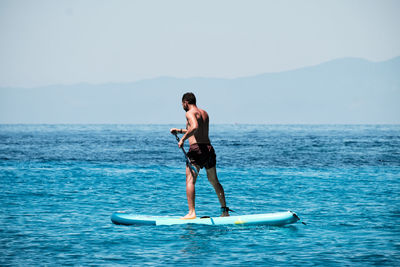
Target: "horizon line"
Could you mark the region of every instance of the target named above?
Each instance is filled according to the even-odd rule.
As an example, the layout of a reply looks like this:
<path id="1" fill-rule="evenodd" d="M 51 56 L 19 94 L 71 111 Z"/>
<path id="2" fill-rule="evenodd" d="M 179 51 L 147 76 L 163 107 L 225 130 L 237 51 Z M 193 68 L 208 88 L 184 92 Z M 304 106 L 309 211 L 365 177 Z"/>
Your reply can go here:
<path id="1" fill-rule="evenodd" d="M 27 125 L 38 126 L 55 125 L 75 126 L 92 125 L 90 126 L 110 125 L 108 126 L 115 125 L 133 125 L 131 126 L 138 125 L 154 126 L 184 124 L 182 123 L 175 123 L 170 123 L 0 123 L 0 126 L 13 126 L 22 125 L 29 126 Z M 322 126 L 326 125 L 329 126 L 338 125 L 345 126 L 350 125 L 348 126 L 353 126 L 360 125 L 358 126 L 371 125 L 387 125 L 400 126 L 400 123 L 210 123 L 210 125 L 272 125 L 270 126 L 279 125 L 305 125 L 318 126 L 318 125 Z"/>

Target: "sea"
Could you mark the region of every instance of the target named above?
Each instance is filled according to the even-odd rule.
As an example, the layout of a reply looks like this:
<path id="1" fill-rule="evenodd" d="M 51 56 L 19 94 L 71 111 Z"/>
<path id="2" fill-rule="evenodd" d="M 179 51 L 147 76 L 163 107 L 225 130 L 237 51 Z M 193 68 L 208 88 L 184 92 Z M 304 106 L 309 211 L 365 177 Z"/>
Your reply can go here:
<path id="1" fill-rule="evenodd" d="M 181 128 L 185 125 L 2 125 L 0 130 L 0 266 L 55 266 L 60 265 L 107 266 L 292 266 L 400 266 L 400 125 L 210 125 L 210 137 L 217 155 L 217 174 L 226 194 L 228 206 L 236 212 L 231 215 L 266 213 L 290 210 L 297 213 L 306 225 L 298 223 L 282 227 L 237 225 L 229 226 L 184 225 L 166 226 L 132 226 L 114 225 L 109 218 L 113 212 L 124 211 L 143 215 L 184 216 L 188 211 L 185 187 L 185 158 L 174 137 L 169 131 L 172 127 Z M 196 210 L 198 216 L 220 216 L 219 200 L 202 169 L 196 183 Z"/>

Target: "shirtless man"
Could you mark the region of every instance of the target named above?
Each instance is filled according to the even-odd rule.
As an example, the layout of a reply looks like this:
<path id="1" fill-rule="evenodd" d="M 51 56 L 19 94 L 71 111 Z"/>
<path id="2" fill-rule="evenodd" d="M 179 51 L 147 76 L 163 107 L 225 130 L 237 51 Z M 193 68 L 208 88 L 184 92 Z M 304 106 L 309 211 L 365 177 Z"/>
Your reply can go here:
<path id="1" fill-rule="evenodd" d="M 208 179 L 213 186 L 218 197 L 221 207 L 222 216 L 229 216 L 229 208 L 227 207 L 223 188 L 218 180 L 216 170 L 216 157 L 215 152 L 209 140 L 209 117 L 206 111 L 198 108 L 196 105 L 196 99 L 194 93 L 185 93 L 182 98 L 182 106 L 186 113 L 186 129 L 181 129 L 173 128 L 169 131 L 173 134 L 178 133 L 184 134 L 178 144 L 179 147 L 183 147 L 185 140 L 189 139 L 190 148 L 187 154 L 192 164 L 198 171 L 205 166 Z M 189 213 L 181 219 L 192 219 L 196 218 L 195 205 L 195 186 L 197 175 L 187 164 L 186 167 L 186 190 L 189 209 Z"/>

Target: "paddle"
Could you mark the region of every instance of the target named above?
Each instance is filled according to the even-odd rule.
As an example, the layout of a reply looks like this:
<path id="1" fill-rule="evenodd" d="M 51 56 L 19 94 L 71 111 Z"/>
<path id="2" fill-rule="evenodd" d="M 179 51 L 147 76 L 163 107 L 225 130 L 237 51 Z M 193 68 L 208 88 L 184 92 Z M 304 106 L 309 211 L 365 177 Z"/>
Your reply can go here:
<path id="1" fill-rule="evenodd" d="M 191 164 L 190 160 L 187 155 L 183 146 L 181 148 L 183 153 L 184 153 L 186 160 L 187 163 L 192 171 L 197 175 L 199 175 L 199 174 L 196 168 Z M 180 139 L 177 134 L 176 132 L 172 133 L 175 135 L 176 139 L 178 142 L 179 144 Z"/>

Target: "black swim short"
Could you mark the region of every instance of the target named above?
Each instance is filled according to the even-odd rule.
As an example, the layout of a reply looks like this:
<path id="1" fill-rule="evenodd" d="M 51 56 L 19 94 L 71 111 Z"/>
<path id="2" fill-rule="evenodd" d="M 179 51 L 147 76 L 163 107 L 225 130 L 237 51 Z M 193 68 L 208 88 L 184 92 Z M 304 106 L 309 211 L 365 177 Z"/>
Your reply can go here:
<path id="1" fill-rule="evenodd" d="M 213 146 L 210 144 L 196 144 L 198 143 L 190 145 L 191 146 L 187 154 L 192 164 L 199 166 L 201 168 L 205 167 L 207 169 L 211 168 L 216 166 L 216 155 Z"/>

